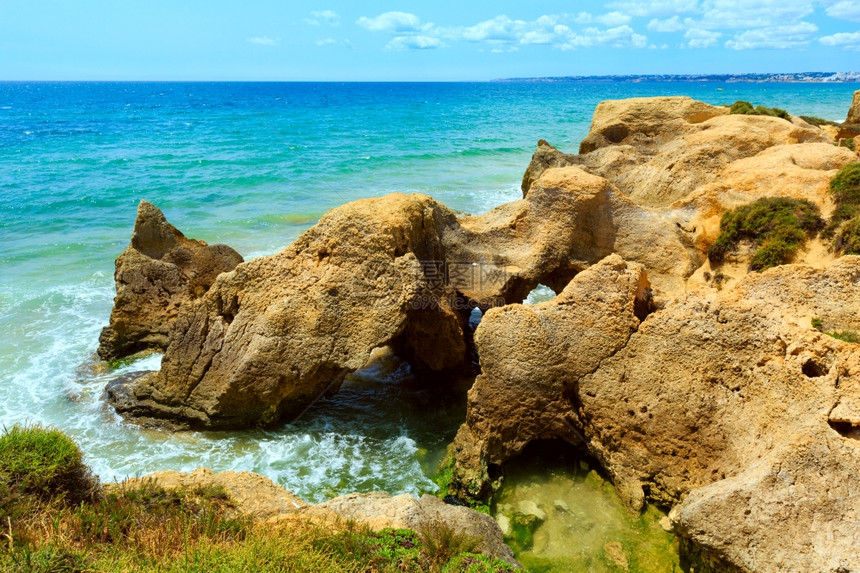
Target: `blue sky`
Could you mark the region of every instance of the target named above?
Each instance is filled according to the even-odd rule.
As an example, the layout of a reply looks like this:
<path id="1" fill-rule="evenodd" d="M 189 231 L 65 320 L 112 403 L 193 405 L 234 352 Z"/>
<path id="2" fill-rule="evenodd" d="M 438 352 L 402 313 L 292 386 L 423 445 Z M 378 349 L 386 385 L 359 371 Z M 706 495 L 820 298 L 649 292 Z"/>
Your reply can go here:
<path id="1" fill-rule="evenodd" d="M 725 73 L 827 71 L 860 71 L 860 0 L 820 0 L 812 3 L 793 0 L 614 0 L 591 2 L 527 0 L 405 2 L 336 0 L 308 3 L 266 0 L 146 0 L 0 0 L 0 80 L 384 80 L 483 80 L 507 77 L 647 73 Z"/>

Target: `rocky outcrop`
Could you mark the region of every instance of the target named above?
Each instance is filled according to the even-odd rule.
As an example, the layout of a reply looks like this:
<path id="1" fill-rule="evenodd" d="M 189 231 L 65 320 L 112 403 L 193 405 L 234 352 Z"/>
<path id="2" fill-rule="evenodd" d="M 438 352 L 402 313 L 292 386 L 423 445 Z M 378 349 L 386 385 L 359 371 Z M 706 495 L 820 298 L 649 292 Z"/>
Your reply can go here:
<path id="1" fill-rule="evenodd" d="M 297 417 L 318 397 L 337 390 L 345 374 L 362 366 L 374 348 L 387 345 L 417 368 L 440 371 L 461 366 L 468 358 L 467 311 L 521 302 L 535 286 L 543 283 L 559 293 L 576 274 L 614 253 L 645 268 L 659 305 L 684 292 L 716 235 L 723 211 L 763 195 L 786 194 L 811 199 L 828 209 L 827 179 L 853 155 L 830 145 L 822 131 L 803 122 L 763 116 L 727 115 L 727 110 L 685 98 L 647 98 L 601 103 L 579 155 L 565 155 L 542 141 L 523 182 L 524 197 L 478 216 L 459 216 L 429 197 L 396 195 L 351 203 L 332 211 L 283 252 L 240 265 L 193 302 L 161 300 L 175 289 L 172 276 L 185 276 L 174 266 L 164 280 L 152 276 L 146 289 L 118 288 L 116 319 L 103 337 L 103 348 L 110 348 L 124 324 L 137 324 L 166 349 L 161 372 L 112 384 L 107 395 L 119 412 L 138 420 L 169 419 L 185 426 L 221 428 L 272 424 Z M 175 264 L 162 246 L 152 249 L 145 268 Z M 153 232 L 154 245 L 166 244 L 175 230 Z M 124 269 L 139 258 L 136 248 L 117 263 Z M 135 292 L 136 304 L 122 303 Z M 198 297 L 207 285 L 194 285 Z"/>
<path id="2" fill-rule="evenodd" d="M 534 182 L 538 180 L 543 172 L 550 168 L 565 167 L 577 164 L 576 163 L 575 155 L 564 154 L 545 140 L 541 139 L 537 143 L 537 148 L 524 174 L 521 186 L 523 197 L 527 196 L 529 190 Z"/>
<path id="3" fill-rule="evenodd" d="M 702 263 L 675 226 L 662 224 L 661 215 L 635 206 L 604 179 L 575 168 L 547 170 L 532 187 L 526 199 L 509 203 L 480 216 L 458 216 L 429 197 L 397 195 L 351 203 L 332 211 L 283 252 L 239 265 L 233 272 L 222 275 L 203 297 L 183 307 L 173 327 L 160 371 L 146 376 L 127 377 L 108 387 L 108 398 L 118 411 L 137 420 L 168 419 L 187 426 L 223 428 L 274 423 L 295 418 L 321 395 L 336 391 L 345 375 L 363 366 L 374 348 L 389 345 L 416 366 L 438 371 L 459 366 L 467 359 L 465 321 L 472 305 L 485 308 L 522 301 L 539 282 L 561 291 L 574 275 L 613 252 L 646 264 L 659 291 L 683 289 L 683 280 Z"/>
<path id="4" fill-rule="evenodd" d="M 203 295 L 211 286 L 219 274 L 230 271 L 244 259 L 227 245 L 208 245 L 203 241 L 188 239 L 167 221 L 160 210 L 146 201 L 141 201 L 138 207 L 137 216 L 130 244 L 117 259 L 115 270 L 116 295 L 109 325 L 101 332 L 98 353 L 103 360 L 113 360 L 147 349 L 163 350 L 167 347 L 169 330 L 182 305 Z"/>
<path id="5" fill-rule="evenodd" d="M 778 196 L 809 200 L 820 207 L 824 215 L 829 215 L 833 208 L 829 185 L 830 181 L 841 168 L 856 159 L 856 155 L 846 148 L 835 147 L 832 143 L 811 143 L 802 145 L 778 145 L 767 149 L 751 157 L 732 162 L 714 174 L 712 181 L 698 188 L 682 200 L 678 201 L 671 206 L 673 214 L 698 250 L 705 252 L 716 240 L 719 234 L 719 224 L 722 214 L 741 205 L 750 203 L 760 198 Z"/>
<path id="6" fill-rule="evenodd" d="M 821 333 L 811 327 L 811 318 L 819 318 L 836 330 L 860 328 L 860 257 L 843 257 L 825 269 L 790 265 L 747 276 L 732 291 L 690 293 L 650 316 L 617 354 L 604 361 L 594 373 L 582 378 L 569 398 L 576 407 L 591 452 L 610 473 L 620 493 L 636 508 L 646 497 L 668 507 L 678 502 L 689 491 L 748 469 L 790 436 L 811 424 L 823 433 L 833 432 L 827 417 L 837 404 L 854 393 L 849 372 L 842 365 L 857 348 Z"/>
<path id="7" fill-rule="evenodd" d="M 860 126 L 860 90 L 854 92 L 852 104 L 851 104 L 845 123 L 851 125 L 855 125 Z"/>
<path id="8" fill-rule="evenodd" d="M 236 513 L 250 516 L 258 524 L 275 525 L 282 522 L 340 526 L 347 521 L 377 531 L 388 528 L 410 529 L 420 533 L 429 528 L 448 527 L 456 533 L 473 537 L 479 542 L 476 551 L 517 566 L 513 553 L 504 543 L 501 531 L 492 517 L 464 507 L 445 504 L 441 499 L 428 495 L 416 498 L 408 494 L 393 496 L 384 492 L 345 495 L 316 505 L 309 504 L 264 476 L 248 472 L 229 471 L 216 473 L 206 468 L 199 468 L 190 473 L 171 471 L 157 472 L 116 484 L 107 484 L 108 489 L 136 488 L 145 483 L 153 483 L 166 489 L 208 487 L 221 487 L 235 506 Z"/>
<path id="9" fill-rule="evenodd" d="M 697 188 L 712 181 L 719 170 L 734 161 L 753 156 L 770 147 L 801 143 L 832 143 L 832 139 L 821 130 L 804 122 L 796 123 L 775 117 L 747 115 L 728 115 L 728 108 L 713 106 L 684 97 L 662 97 L 604 101 L 597 106 L 592 121 L 591 130 L 580 146 L 580 154 L 576 156 L 560 154 L 552 155 L 558 165 L 576 165 L 593 174 L 606 178 L 635 203 L 647 207 L 666 207 L 684 198 Z M 536 161 L 527 170 L 533 181 L 541 170 L 541 161 Z"/>
<path id="10" fill-rule="evenodd" d="M 203 297 L 184 307 L 173 327 L 160 372 L 136 380 L 127 414 L 179 420 L 193 426 L 222 428 L 272 423 L 298 416 L 321 395 L 337 390 L 346 373 L 361 368 L 374 348 L 392 343 L 405 330 L 423 279 L 421 261 L 446 260 L 438 237 L 442 228 L 454 220 L 453 213 L 426 196 L 392 195 L 385 199 L 361 200 L 332 211 L 288 248 L 275 255 L 252 260 L 223 275 Z M 447 348 L 435 366 L 457 366 L 466 358 L 461 336 L 455 349 Z M 439 321 L 455 331 L 459 327 L 453 314 L 438 312 Z"/>
<path id="11" fill-rule="evenodd" d="M 581 436 L 570 420 L 571 408 L 564 396 L 579 379 L 597 369 L 601 362 L 621 349 L 651 308 L 649 283 L 641 266 L 625 263 L 618 255 L 612 255 L 579 274 L 554 300 L 532 306 L 512 305 L 488 311 L 474 334 L 482 370 L 469 392 L 467 417 L 452 446 L 455 459 L 453 488 L 464 498 L 486 498 L 492 465 L 498 466 L 521 451 L 533 440 L 560 438 L 579 445 Z"/>
<path id="12" fill-rule="evenodd" d="M 812 318 L 822 320 L 824 331 L 860 330 L 860 256 L 841 257 L 822 270 L 793 264 L 749 275 L 730 290 L 690 292 L 638 323 L 631 279 L 586 281 L 589 274 L 604 268 L 610 259 L 580 274 L 558 298 L 529 309 L 515 306 L 489 312 L 475 334 L 484 370 L 470 393 L 467 421 L 455 440 L 455 485 L 464 496 L 481 495 L 493 473 L 491 465 L 522 449 L 531 440 L 555 437 L 582 444 L 599 461 L 630 508 L 638 509 L 648 500 L 671 508 L 676 529 L 697 549 L 700 566 L 724 571 L 728 564 L 742 571 L 832 570 L 847 563 L 848 571 L 860 564 L 860 522 L 853 518 L 859 497 L 838 485 L 860 470 L 860 348 L 813 329 Z M 785 532 L 791 532 L 793 544 L 785 545 Z M 605 344 L 593 342 L 614 331 Z M 622 268 L 617 259 L 609 267 Z"/>

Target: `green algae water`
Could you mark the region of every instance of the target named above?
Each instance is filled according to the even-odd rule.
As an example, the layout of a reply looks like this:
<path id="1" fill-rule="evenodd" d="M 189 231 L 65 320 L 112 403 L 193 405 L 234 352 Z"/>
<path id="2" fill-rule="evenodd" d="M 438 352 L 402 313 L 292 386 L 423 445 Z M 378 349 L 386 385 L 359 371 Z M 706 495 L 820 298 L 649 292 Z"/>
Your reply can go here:
<path id="1" fill-rule="evenodd" d="M 318 402 L 295 424 L 265 431 L 161 433 L 126 425 L 100 401 L 106 381 L 126 371 L 159 368 L 158 354 L 110 366 L 94 360 L 99 331 L 107 323 L 113 297 L 113 261 L 130 239 L 137 203 L 144 198 L 162 208 L 168 219 L 188 236 L 232 245 L 247 259 L 281 250 L 331 208 L 352 200 L 396 191 L 426 193 L 461 211 L 477 213 L 522 196 L 518 185 L 539 137 L 566 151 L 575 152 L 599 100 L 641 96 L 686 95 L 718 105 L 742 100 L 833 120 L 843 120 L 856 85 L 846 84 L 592 83 L 366 84 L 312 83 L 0 83 L 0 424 L 36 422 L 62 428 L 80 444 L 88 462 L 104 481 L 166 469 L 189 471 L 199 466 L 260 472 L 312 502 L 353 491 L 427 492 L 436 488 L 429 478 L 464 416 L 467 381 L 446 396 L 415 377 L 407 365 L 380 353 L 365 370 L 350 377 L 336 397 Z M 637 550 L 620 540 L 632 564 Z M 581 507 L 583 515 L 597 511 L 596 507 Z"/>
<path id="2" fill-rule="evenodd" d="M 493 513 L 521 563 L 530 571 L 550 573 L 579 573 L 625 571 L 644 573 L 659 573 L 681 571 L 676 537 L 664 530 L 666 515 L 650 505 L 641 515 L 633 515 L 626 509 L 611 483 L 605 480 L 592 461 L 581 458 L 568 446 L 552 443 L 534 445 L 507 466 L 504 484 L 494 499 Z"/>

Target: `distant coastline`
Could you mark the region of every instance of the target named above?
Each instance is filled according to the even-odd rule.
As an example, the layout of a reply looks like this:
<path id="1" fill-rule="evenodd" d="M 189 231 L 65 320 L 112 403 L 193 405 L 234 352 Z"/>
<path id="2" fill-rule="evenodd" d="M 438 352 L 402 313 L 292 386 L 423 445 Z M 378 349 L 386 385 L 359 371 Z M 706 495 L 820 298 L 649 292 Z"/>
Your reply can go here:
<path id="1" fill-rule="evenodd" d="M 567 76 L 523 78 L 508 78 L 492 80 L 498 82 L 577 82 L 581 81 L 598 82 L 602 81 L 610 82 L 731 82 L 765 83 L 769 82 L 790 83 L 843 83 L 860 82 L 860 72 L 814 72 L 774 74 L 770 73 L 728 74 L 666 74 Z"/>

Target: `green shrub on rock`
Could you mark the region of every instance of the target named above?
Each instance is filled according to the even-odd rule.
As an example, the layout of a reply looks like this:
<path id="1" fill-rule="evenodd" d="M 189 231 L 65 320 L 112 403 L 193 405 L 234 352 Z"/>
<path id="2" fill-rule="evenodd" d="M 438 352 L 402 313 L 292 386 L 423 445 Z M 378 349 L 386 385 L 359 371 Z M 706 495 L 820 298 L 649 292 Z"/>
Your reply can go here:
<path id="1" fill-rule="evenodd" d="M 32 496 L 44 500 L 53 499 L 61 496 L 69 503 L 76 504 L 93 496 L 97 490 L 98 483 L 82 460 L 82 455 L 74 441 L 59 430 L 39 426 L 21 427 L 17 425 L 5 430 L 0 438 L 0 483 L 7 496 L 14 495 Z"/>
<path id="2" fill-rule="evenodd" d="M 790 120 L 790 116 L 786 110 L 779 108 L 770 108 L 762 106 L 753 107 L 753 105 L 749 102 L 739 100 L 730 106 L 730 114 L 753 115 L 762 115 L 783 118 L 781 119 Z"/>
<path id="3" fill-rule="evenodd" d="M 754 245 L 754 254 L 750 263 L 750 269 L 758 271 L 790 262 L 799 247 L 803 245 L 807 239 L 812 237 L 825 225 L 817 206 L 806 200 L 775 197 L 777 198 L 764 198 L 727 212 L 722 217 L 720 223 L 720 235 L 708 253 L 709 260 L 715 264 L 721 263 L 729 253 L 736 251 L 741 241 L 746 240 Z"/>
<path id="4" fill-rule="evenodd" d="M 823 237 L 834 238 L 833 248 L 837 252 L 844 254 L 860 254 L 860 162 L 852 162 L 842 168 L 830 182 L 830 190 L 836 207 L 829 223 L 822 233 Z"/>

